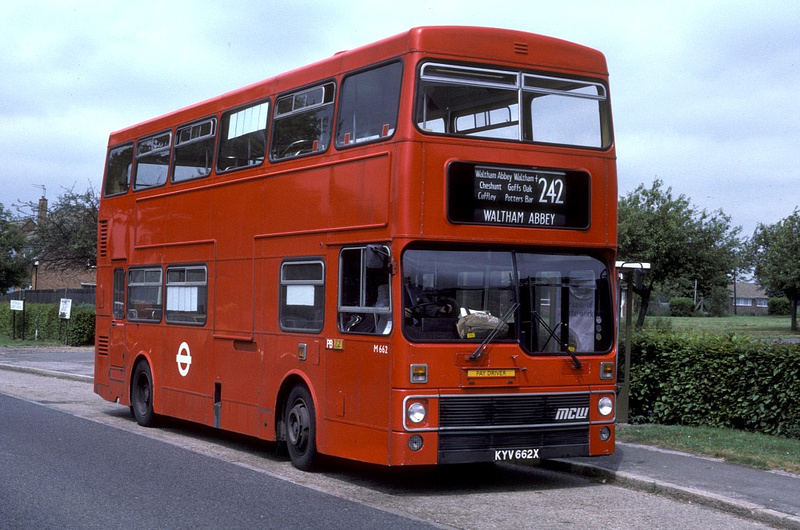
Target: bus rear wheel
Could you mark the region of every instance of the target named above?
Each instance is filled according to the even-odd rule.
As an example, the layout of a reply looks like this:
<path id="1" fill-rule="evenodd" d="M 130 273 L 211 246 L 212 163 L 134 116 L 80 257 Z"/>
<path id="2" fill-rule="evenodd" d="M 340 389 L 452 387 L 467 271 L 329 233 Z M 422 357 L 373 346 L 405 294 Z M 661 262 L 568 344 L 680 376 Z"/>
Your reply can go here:
<path id="1" fill-rule="evenodd" d="M 297 386 L 292 389 L 287 400 L 284 414 L 286 429 L 286 443 L 288 452 L 293 465 L 298 469 L 306 471 L 313 468 L 317 457 L 316 442 L 316 417 L 313 402 L 309 391 L 303 386 Z"/>
<path id="2" fill-rule="evenodd" d="M 153 409 L 153 384 L 151 371 L 146 361 L 140 361 L 135 368 L 133 375 L 131 389 L 131 409 L 138 424 L 147 427 L 154 425 L 155 415 Z"/>

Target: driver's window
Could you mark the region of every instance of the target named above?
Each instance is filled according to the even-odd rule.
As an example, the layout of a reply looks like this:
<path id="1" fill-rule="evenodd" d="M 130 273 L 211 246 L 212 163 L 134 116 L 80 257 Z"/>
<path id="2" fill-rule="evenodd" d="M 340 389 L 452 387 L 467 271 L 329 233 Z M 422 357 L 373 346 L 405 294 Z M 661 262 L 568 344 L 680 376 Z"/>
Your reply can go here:
<path id="1" fill-rule="evenodd" d="M 390 253 L 388 247 L 381 245 L 366 245 L 368 246 L 343 249 L 340 255 L 339 273 L 338 325 L 341 332 L 386 335 L 392 330 L 390 276 Z"/>

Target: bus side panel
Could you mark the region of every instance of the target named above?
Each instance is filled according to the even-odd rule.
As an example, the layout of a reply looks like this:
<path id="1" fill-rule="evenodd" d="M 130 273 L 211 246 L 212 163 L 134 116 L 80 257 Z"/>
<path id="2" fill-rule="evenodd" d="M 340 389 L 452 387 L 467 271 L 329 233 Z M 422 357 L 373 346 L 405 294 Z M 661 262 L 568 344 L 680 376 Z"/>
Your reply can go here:
<path id="1" fill-rule="evenodd" d="M 283 332 L 280 327 L 279 316 L 280 269 L 284 258 L 320 256 L 323 245 L 317 233 L 311 236 L 293 238 L 271 237 L 258 238 L 255 245 L 255 279 L 252 286 L 254 301 L 255 338 L 260 358 L 260 372 L 253 372 L 260 378 L 255 386 L 258 390 L 258 423 L 253 425 L 259 429 L 257 436 L 267 440 L 274 440 L 280 435 L 276 431 L 278 419 L 282 416 L 281 390 L 284 400 L 293 385 L 300 384 L 301 379 L 320 382 L 316 389 L 312 384 L 308 385 L 313 397 L 321 396 L 321 352 L 324 335 L 295 332 Z M 317 419 L 320 420 L 319 403 L 317 403 Z M 318 431 L 317 438 L 321 440 L 323 433 Z"/>
<path id="2" fill-rule="evenodd" d="M 214 357 L 211 367 L 210 387 L 208 391 L 213 395 L 211 414 L 213 426 L 251 436 L 257 436 L 261 433 L 258 402 L 259 398 L 259 384 L 263 358 L 262 353 L 255 342 L 247 340 L 225 339 L 214 339 Z"/>
<path id="3" fill-rule="evenodd" d="M 133 218 L 134 234 L 134 248 L 147 246 L 164 243 L 166 239 L 166 215 L 165 211 L 166 205 L 164 199 L 157 196 L 152 199 L 142 198 L 137 200 L 135 204 L 135 210 Z M 143 263 L 132 256 L 130 256 L 132 263 Z"/>
<path id="4" fill-rule="evenodd" d="M 389 445 L 389 433 L 383 429 L 377 429 L 344 422 L 325 419 L 323 429 L 325 434 L 324 439 L 318 439 L 318 450 L 322 453 L 352 460 L 375 464 L 386 465 L 390 464 Z"/>
<path id="5" fill-rule="evenodd" d="M 237 182 L 215 187 L 205 192 L 211 195 L 210 214 L 211 233 L 217 245 L 218 251 L 217 259 L 235 259 L 252 257 L 253 249 L 253 237 L 263 232 L 263 210 L 273 207 L 276 197 L 265 200 L 264 190 L 266 178 Z M 241 285 L 249 285 L 243 281 Z"/>
<path id="6" fill-rule="evenodd" d="M 211 398 L 207 389 L 208 375 L 212 344 L 207 330 L 188 326 L 166 328 L 163 340 L 163 351 L 160 357 L 161 369 L 153 371 L 161 373 L 160 382 L 155 380 L 156 392 L 154 403 L 158 406 L 158 389 L 161 389 L 161 410 L 164 414 L 199 423 L 209 424 L 211 413 Z"/>
<path id="7" fill-rule="evenodd" d="M 266 234 L 279 235 L 299 234 L 305 231 L 324 229 L 329 218 L 329 189 L 330 167 L 324 166 L 300 171 L 293 171 L 270 177 L 266 180 L 265 193 L 265 202 L 262 209 L 264 230 Z"/>
<path id="8" fill-rule="evenodd" d="M 349 227 L 386 227 L 388 223 L 389 209 L 389 180 L 391 156 L 385 151 L 364 159 L 338 164 L 334 167 L 330 189 L 330 228 Z"/>
<path id="9" fill-rule="evenodd" d="M 212 194 L 205 190 L 171 195 L 161 199 L 152 199 L 156 202 L 163 203 L 166 208 L 166 241 L 170 243 L 182 243 L 205 242 L 210 238 L 211 212 L 210 202 L 216 200 Z"/>
<path id="10" fill-rule="evenodd" d="M 387 460 L 390 405 L 390 352 L 387 337 L 375 336 L 343 335 L 342 349 L 325 349 L 325 382 L 324 413 L 326 438 L 320 450 L 329 454 L 368 462 L 385 464 Z"/>
<path id="11" fill-rule="evenodd" d="M 214 333 L 252 341 L 253 331 L 253 301 L 256 288 L 253 278 L 253 262 L 250 258 L 236 260 L 218 260 L 215 267 L 216 275 L 214 282 L 214 303 L 213 322 L 208 325 L 213 325 Z"/>

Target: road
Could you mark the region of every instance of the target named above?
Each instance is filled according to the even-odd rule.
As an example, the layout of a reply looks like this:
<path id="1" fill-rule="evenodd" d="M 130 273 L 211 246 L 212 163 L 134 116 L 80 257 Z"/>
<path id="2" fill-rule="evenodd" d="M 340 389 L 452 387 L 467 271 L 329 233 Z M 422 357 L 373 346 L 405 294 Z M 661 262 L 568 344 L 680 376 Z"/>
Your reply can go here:
<path id="1" fill-rule="evenodd" d="M 453 467 L 417 470 L 388 469 L 330 460 L 316 474 L 297 471 L 267 443 L 172 420 L 157 429 L 141 428 L 131 419 L 127 407 L 105 402 L 93 394 L 90 383 L 0 370 L 0 464 L 0 520 L 18 522 L 22 528 L 69 526 L 114 528 L 130 526 L 205 527 L 214 526 L 304 528 L 426 528 L 651 528 L 767 528 L 759 523 L 696 505 L 542 468 L 510 465 Z"/>
<path id="2" fill-rule="evenodd" d="M 381 510 L 272 477 L 242 466 L 233 466 L 220 459 L 206 456 L 127 431 L 113 428 L 0 394 L 0 424 L 7 426 L 0 434 L 1 457 L 6 477 L 0 489 L 0 518 L 6 528 L 113 528 L 122 526 L 182 528 L 235 527 L 314 528 L 322 520 L 330 528 L 425 528 L 420 521 Z"/>

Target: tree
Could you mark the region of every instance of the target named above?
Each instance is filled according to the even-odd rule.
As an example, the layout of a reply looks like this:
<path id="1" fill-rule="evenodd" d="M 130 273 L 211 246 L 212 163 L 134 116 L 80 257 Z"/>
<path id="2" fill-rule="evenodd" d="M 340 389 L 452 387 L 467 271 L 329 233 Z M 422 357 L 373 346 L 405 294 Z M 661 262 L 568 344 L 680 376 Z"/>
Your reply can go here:
<path id="1" fill-rule="evenodd" d="M 4 292 L 13 287 L 21 287 L 27 280 L 30 261 L 25 255 L 26 237 L 20 227 L 12 222 L 10 214 L 0 202 L 0 292 Z"/>
<path id="2" fill-rule="evenodd" d="M 71 189 L 64 192 L 52 206 L 46 216 L 37 216 L 40 220 L 30 244 L 35 256 L 39 259 L 47 262 L 51 266 L 62 269 L 78 269 L 96 265 L 97 251 L 97 227 L 99 196 L 94 188 L 91 187 L 82 193 L 76 193 Z M 28 204 L 24 206 L 33 210 L 38 209 L 38 205 Z"/>
<path id="3" fill-rule="evenodd" d="M 797 306 L 800 299 L 800 211 L 796 208 L 793 214 L 775 224 L 767 226 L 759 223 L 752 238 L 749 242 L 749 248 L 754 267 L 754 275 L 762 287 L 770 294 L 782 294 L 790 300 L 791 326 L 791 331 L 798 331 L 797 314 Z"/>
<path id="4" fill-rule="evenodd" d="M 740 228 L 730 228 L 730 218 L 720 210 L 711 214 L 696 209 L 683 194 L 674 198 L 671 188 L 664 189 L 662 180 L 656 179 L 648 190 L 642 183 L 636 190 L 619 199 L 618 255 L 620 260 L 628 262 L 649 262 L 652 266 L 640 285 L 635 286 L 635 292 L 641 296 L 642 302 L 636 324 L 637 328 L 643 325 L 653 289 L 667 285 L 684 286 L 684 295 L 691 296 L 696 280 L 699 294 L 710 297 L 728 286 L 728 276 L 738 264 L 738 250 L 741 244 L 737 237 Z"/>

